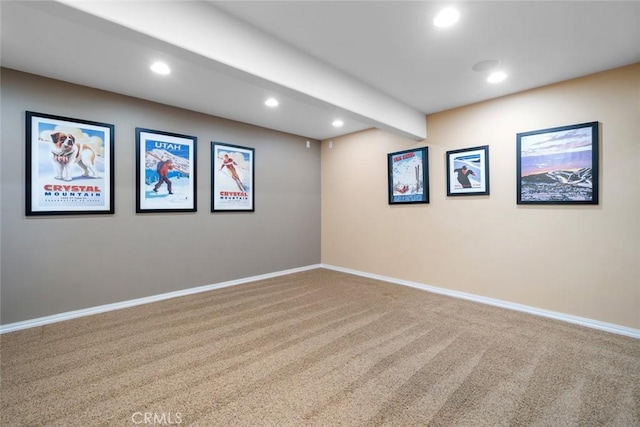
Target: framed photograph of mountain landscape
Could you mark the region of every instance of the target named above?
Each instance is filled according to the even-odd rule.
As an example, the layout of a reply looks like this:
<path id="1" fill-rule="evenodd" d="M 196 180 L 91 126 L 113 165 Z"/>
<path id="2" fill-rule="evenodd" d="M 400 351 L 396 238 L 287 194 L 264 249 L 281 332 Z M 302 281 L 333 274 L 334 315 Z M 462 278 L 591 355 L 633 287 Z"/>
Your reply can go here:
<path id="1" fill-rule="evenodd" d="M 136 173 L 137 177 L 136 196 L 136 213 L 163 212 L 195 212 L 197 208 L 196 177 L 196 149 L 197 137 L 161 131 L 141 128 L 136 128 Z"/>
<path id="2" fill-rule="evenodd" d="M 110 124 L 26 111 L 26 215 L 114 214 L 114 125 Z"/>
<path id="3" fill-rule="evenodd" d="M 599 172 L 598 164 L 599 138 L 599 122 L 591 122 L 521 133 L 517 133 L 517 204 L 598 204 Z"/>
<path id="4" fill-rule="evenodd" d="M 387 154 L 388 172 L 388 204 L 410 204 L 429 203 L 428 153 L 428 147 L 419 148 L 401 151 Z"/>
<path id="5" fill-rule="evenodd" d="M 255 152 L 254 148 L 211 142 L 211 165 L 212 193 L 211 212 L 223 211 L 230 212 L 255 212 L 254 203 L 255 195 L 254 188 Z"/>
<path id="6" fill-rule="evenodd" d="M 446 156 L 447 162 L 446 166 L 447 174 L 447 196 L 485 195 L 489 195 L 490 191 L 489 182 L 489 146 L 480 146 L 476 147 L 447 151 Z"/>

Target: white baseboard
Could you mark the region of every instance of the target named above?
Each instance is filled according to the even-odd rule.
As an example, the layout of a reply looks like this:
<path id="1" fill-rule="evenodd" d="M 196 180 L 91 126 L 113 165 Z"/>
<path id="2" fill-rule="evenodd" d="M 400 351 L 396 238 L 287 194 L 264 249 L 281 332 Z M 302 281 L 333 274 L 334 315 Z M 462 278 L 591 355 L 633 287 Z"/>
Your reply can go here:
<path id="1" fill-rule="evenodd" d="M 131 300 L 52 315 L 4 325 L 0 325 L 0 334 L 36 327 L 72 319 L 169 299 L 208 291 L 276 277 L 319 268 L 323 268 L 406 286 L 430 292 L 531 314 L 554 319 L 616 334 L 640 339 L 640 330 L 613 324 L 524 305 L 462 292 L 450 290 L 380 275 L 324 264 L 317 264 L 286 270 L 208 285 Z"/>
<path id="2" fill-rule="evenodd" d="M 325 264 L 321 264 L 320 267 L 341 272 L 411 287 L 434 293 L 472 301 L 549 318 L 576 324 L 590 328 L 600 330 L 630 337 L 640 339 L 640 330 L 618 325 L 561 313 L 505 301 L 447 289 L 431 286 L 399 279 L 364 272 Z"/>
<path id="3" fill-rule="evenodd" d="M 66 312 L 19 322 L 11 323 L 4 325 L 0 325 L 0 334 L 41 326 L 62 321 L 106 312 L 141 305 L 193 294 L 237 285 L 271 278 L 314 269 L 321 268 L 319 264 L 302 267 L 255 276 L 208 285 L 141 298 L 83 309 Z"/>

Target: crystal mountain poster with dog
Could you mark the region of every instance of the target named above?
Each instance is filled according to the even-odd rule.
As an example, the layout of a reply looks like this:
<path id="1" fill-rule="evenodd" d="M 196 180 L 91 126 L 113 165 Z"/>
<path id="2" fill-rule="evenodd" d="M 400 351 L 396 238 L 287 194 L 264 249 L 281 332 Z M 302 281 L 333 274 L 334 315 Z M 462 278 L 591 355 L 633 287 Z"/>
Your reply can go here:
<path id="1" fill-rule="evenodd" d="M 78 120 L 36 113 L 27 112 L 27 215 L 56 214 L 113 213 L 113 178 L 112 173 L 113 125 Z"/>

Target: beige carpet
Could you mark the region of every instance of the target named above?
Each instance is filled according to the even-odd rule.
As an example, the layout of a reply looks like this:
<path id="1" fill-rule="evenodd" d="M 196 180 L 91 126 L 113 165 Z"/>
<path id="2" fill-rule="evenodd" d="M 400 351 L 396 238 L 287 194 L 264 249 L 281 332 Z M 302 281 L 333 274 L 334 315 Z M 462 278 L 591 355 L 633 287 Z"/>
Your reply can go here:
<path id="1" fill-rule="evenodd" d="M 240 426 L 640 426 L 640 341 L 599 331 L 323 269 L 320 269 L 1 335 L 0 339 L 1 361 L 1 426 L 110 426 L 159 425 Z"/>

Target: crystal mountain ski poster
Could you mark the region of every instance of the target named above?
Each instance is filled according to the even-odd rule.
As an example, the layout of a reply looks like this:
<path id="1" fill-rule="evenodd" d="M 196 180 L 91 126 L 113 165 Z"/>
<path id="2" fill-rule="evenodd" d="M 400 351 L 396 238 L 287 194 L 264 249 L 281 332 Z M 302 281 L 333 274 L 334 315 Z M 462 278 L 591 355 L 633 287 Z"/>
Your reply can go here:
<path id="1" fill-rule="evenodd" d="M 26 111 L 26 215 L 114 214 L 114 154 L 114 125 Z"/>
<path id="2" fill-rule="evenodd" d="M 255 161 L 253 148 L 212 142 L 211 154 L 212 158 L 212 201 L 211 208 L 212 212 L 221 211 L 239 211 L 254 212 L 254 167 Z"/>

